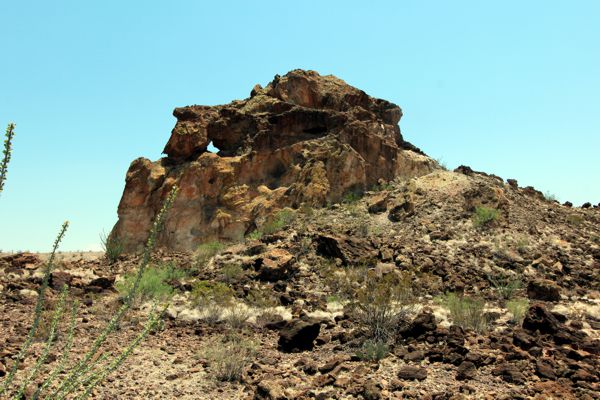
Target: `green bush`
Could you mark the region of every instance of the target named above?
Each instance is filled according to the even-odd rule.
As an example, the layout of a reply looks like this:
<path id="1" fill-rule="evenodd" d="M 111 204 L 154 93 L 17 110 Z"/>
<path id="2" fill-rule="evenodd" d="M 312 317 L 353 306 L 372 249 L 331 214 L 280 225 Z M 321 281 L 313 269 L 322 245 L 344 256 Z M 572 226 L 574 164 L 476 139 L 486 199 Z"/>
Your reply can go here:
<path id="1" fill-rule="evenodd" d="M 389 350 L 389 346 L 385 342 L 379 341 L 370 340 L 366 340 L 363 344 L 360 349 L 356 354 L 361 360 L 366 361 L 371 361 L 378 362 L 387 356 Z"/>
<path id="2" fill-rule="evenodd" d="M 368 271 L 365 275 L 355 275 L 365 277 L 362 282 L 351 283 L 352 291 L 352 299 L 349 304 L 353 317 L 362 327 L 368 339 L 378 342 L 387 343 L 392 339 L 399 324 L 405 322 L 413 309 L 413 303 L 410 280 L 404 277 L 399 277 L 392 273 L 379 277 L 372 271 Z"/>
<path id="3" fill-rule="evenodd" d="M 296 216 L 294 211 L 290 209 L 286 208 L 277 212 L 272 220 L 264 224 L 261 230 L 263 234 L 268 235 L 273 234 L 281 230 L 293 222 Z"/>
<path id="4" fill-rule="evenodd" d="M 101 245 L 106 257 L 110 264 L 114 264 L 118 259 L 123 252 L 124 248 L 124 244 L 122 240 L 117 236 L 104 233 L 100 234 Z"/>
<path id="5" fill-rule="evenodd" d="M 498 210 L 494 208 L 481 206 L 477 206 L 475 209 L 475 212 L 473 216 L 473 222 L 476 227 L 483 227 L 491 225 L 495 221 L 497 220 L 500 214 Z"/>
<path id="6" fill-rule="evenodd" d="M 143 273 L 139 282 L 138 295 L 141 301 L 154 300 L 163 301 L 167 299 L 173 294 L 174 290 L 170 283 L 175 280 L 180 280 L 186 276 L 186 272 L 175 267 L 175 263 L 166 263 L 155 266 L 148 267 Z M 136 273 L 131 273 L 125 275 L 123 280 L 116 284 L 116 289 L 122 296 L 126 295 L 133 285 L 136 279 Z"/>
<path id="7" fill-rule="evenodd" d="M 480 333 L 486 331 L 489 325 L 486 317 L 484 313 L 485 302 L 480 299 L 467 297 L 453 293 L 448 293 L 439 298 L 439 302 L 450 311 L 451 318 L 454 324 L 466 329 L 472 329 Z"/>
<path id="8" fill-rule="evenodd" d="M 222 276 L 224 281 L 231 284 L 232 283 L 240 281 L 244 276 L 245 273 L 243 269 L 240 264 L 234 263 L 228 263 L 223 266 L 221 270 Z"/>
<path id="9" fill-rule="evenodd" d="M 513 323 L 520 324 L 523 320 L 526 313 L 529 308 L 529 303 L 528 299 L 522 298 L 517 298 L 511 300 L 507 302 L 506 306 L 508 310 L 512 315 L 511 320 Z"/>
<path id="10" fill-rule="evenodd" d="M 202 280 L 195 283 L 192 289 L 191 298 L 195 305 L 203 307 L 212 302 L 222 307 L 225 307 L 231 305 L 235 297 L 234 291 L 227 285 L 221 282 L 214 282 Z"/>
<path id="11" fill-rule="evenodd" d="M 250 363 L 256 354 L 257 347 L 255 343 L 234 334 L 233 336 L 214 341 L 206 348 L 203 355 L 209 362 L 209 367 L 215 378 L 220 381 L 228 381 L 230 382 L 241 381 L 245 369 Z"/>
<path id="12" fill-rule="evenodd" d="M 362 197 L 363 196 L 359 193 L 353 192 L 349 192 L 344 195 L 344 196 L 342 200 L 342 203 L 347 204 L 353 204 L 358 202 Z"/>
<path id="13" fill-rule="evenodd" d="M 523 282 L 519 276 L 501 275 L 493 276 L 489 274 L 488 278 L 493 288 L 497 291 L 501 298 L 507 300 L 512 298 L 517 291 L 523 287 Z"/>
<path id="14" fill-rule="evenodd" d="M 211 241 L 206 243 L 199 245 L 195 255 L 195 261 L 196 267 L 204 267 L 210 260 L 212 258 L 226 248 L 226 245 L 218 241 Z"/>

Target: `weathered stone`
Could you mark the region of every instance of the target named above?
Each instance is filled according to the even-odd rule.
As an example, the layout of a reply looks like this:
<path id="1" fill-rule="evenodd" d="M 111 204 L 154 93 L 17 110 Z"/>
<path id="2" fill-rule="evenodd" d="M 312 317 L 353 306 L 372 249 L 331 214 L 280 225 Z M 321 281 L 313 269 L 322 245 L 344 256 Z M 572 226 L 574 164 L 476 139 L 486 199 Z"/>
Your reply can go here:
<path id="1" fill-rule="evenodd" d="M 417 338 L 421 336 L 429 333 L 435 331 L 437 327 L 435 317 L 431 311 L 427 309 L 419 313 L 410 324 L 401 324 L 399 327 L 397 332 L 400 337 L 405 338 Z"/>
<path id="2" fill-rule="evenodd" d="M 336 236 L 332 235 L 319 235 L 315 240 L 317 247 L 317 253 L 322 256 L 330 258 L 337 258 L 341 259 L 344 265 L 359 264 L 370 260 L 377 255 L 376 250 L 364 239 L 340 235 Z"/>
<path id="3" fill-rule="evenodd" d="M 278 340 L 279 349 L 284 352 L 296 352 L 308 350 L 312 350 L 314 346 L 314 340 L 318 337 L 320 330 L 320 322 L 313 320 L 292 320 L 279 332 L 279 342 Z"/>
<path id="4" fill-rule="evenodd" d="M 250 98 L 220 106 L 189 106 L 175 109 L 176 125 L 164 150 L 167 157 L 155 162 L 141 158 L 133 161 L 127 174 L 125 188 L 118 210 L 119 219 L 111 234 L 122 239 L 128 252 L 139 251 L 145 243 L 153 218 L 173 185 L 180 186 L 180 192 L 167 218 L 165 228 L 158 238 L 158 246 L 176 250 L 193 250 L 200 243 L 216 239 L 237 240 L 263 224 L 274 212 L 285 207 L 298 207 L 303 203 L 314 206 L 340 201 L 347 192 L 362 192 L 375 185 L 381 178 L 386 181 L 423 175 L 437 168 L 434 162 L 402 138 L 398 124 L 402 113 L 399 107 L 387 101 L 373 98 L 333 76 L 321 76 L 313 71 L 293 70 L 283 77 L 278 76 L 264 88 L 255 87 Z M 218 155 L 207 151 L 211 141 L 219 150 Z"/>
<path id="5" fill-rule="evenodd" d="M 423 380 L 427 378 L 427 369 L 419 367 L 410 365 L 405 365 L 399 369 L 398 374 L 397 374 L 399 378 L 407 380 Z"/>
<path id="6" fill-rule="evenodd" d="M 534 304 L 529 309 L 524 319 L 522 327 L 532 332 L 538 331 L 543 334 L 553 334 L 558 332 L 564 325 L 551 313 L 541 304 Z"/>
<path id="7" fill-rule="evenodd" d="M 368 205 L 368 212 L 372 214 L 379 214 L 384 212 L 387 210 L 388 196 L 388 192 L 382 192 L 372 197 Z"/>
<path id="8" fill-rule="evenodd" d="M 551 281 L 543 279 L 534 279 L 528 283 L 527 290 L 527 294 L 530 299 L 546 301 L 551 301 L 555 302 L 560 300 L 560 288 L 556 284 Z"/>
<path id="9" fill-rule="evenodd" d="M 522 372 L 518 369 L 516 365 L 508 363 L 503 363 L 492 370 L 492 374 L 500 377 L 507 382 L 519 384 L 523 384 L 525 382 L 525 378 Z"/>
<path id="10" fill-rule="evenodd" d="M 470 361 L 464 361 L 458 366 L 457 370 L 456 379 L 459 380 L 468 380 L 472 379 L 476 376 L 477 370 L 477 369 L 474 363 Z"/>
<path id="11" fill-rule="evenodd" d="M 265 380 L 258 383 L 255 393 L 254 398 L 256 400 L 284 400 L 289 398 L 285 394 L 283 389 L 279 383 L 271 380 Z"/>
<path id="12" fill-rule="evenodd" d="M 293 261 L 293 256 L 285 250 L 281 249 L 272 249 L 256 259 L 254 266 L 257 271 L 259 279 L 266 281 L 275 282 L 282 279 L 288 278 L 292 271 Z"/>

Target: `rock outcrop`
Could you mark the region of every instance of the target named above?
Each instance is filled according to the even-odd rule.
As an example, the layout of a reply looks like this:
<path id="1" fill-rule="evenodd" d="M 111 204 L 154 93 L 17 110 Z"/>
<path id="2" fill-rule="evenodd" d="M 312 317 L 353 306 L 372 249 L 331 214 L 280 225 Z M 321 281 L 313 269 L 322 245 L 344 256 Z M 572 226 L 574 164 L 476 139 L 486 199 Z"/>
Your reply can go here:
<path id="1" fill-rule="evenodd" d="M 118 209 L 119 220 L 111 233 L 125 241 L 125 249 L 131 252 L 140 250 L 147 236 L 151 221 L 172 186 L 177 183 L 181 190 L 166 223 L 166 228 L 159 240 L 159 246 L 175 250 L 193 250 L 198 244 L 211 240 L 237 240 L 263 224 L 275 211 L 284 207 L 320 206 L 339 201 L 348 192 L 361 193 L 383 180 L 420 176 L 432 171 L 437 164 L 403 139 L 398 124 L 403 112 L 397 105 L 375 98 L 333 76 L 321 76 L 313 71 L 294 70 L 282 77 L 278 76 L 264 88 L 257 84 L 247 99 L 220 106 L 190 106 L 175 109 L 176 124 L 164 150 L 166 157 L 154 162 L 142 157 L 133 161 L 127 174 L 125 190 Z M 209 152 L 210 142 L 218 149 L 218 153 Z"/>

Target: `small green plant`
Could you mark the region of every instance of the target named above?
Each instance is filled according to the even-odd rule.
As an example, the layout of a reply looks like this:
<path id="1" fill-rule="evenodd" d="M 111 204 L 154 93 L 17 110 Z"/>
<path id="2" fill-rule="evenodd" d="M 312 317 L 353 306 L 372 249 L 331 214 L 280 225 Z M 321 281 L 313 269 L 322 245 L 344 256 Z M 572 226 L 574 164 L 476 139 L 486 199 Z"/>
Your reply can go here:
<path id="1" fill-rule="evenodd" d="M 413 299 L 410 282 L 407 276 L 399 277 L 392 273 L 378 277 L 374 271 L 369 271 L 364 275 L 364 280 L 356 285 L 352 284 L 353 293 L 350 305 L 354 319 L 362 326 L 367 338 L 377 342 L 388 343 L 393 337 L 398 325 L 406 321 L 408 316 L 413 311 Z"/>
<path id="2" fill-rule="evenodd" d="M 253 231 L 246 236 L 246 239 L 251 240 L 259 240 L 261 239 L 263 235 L 262 231 L 261 231 L 257 229 Z"/>
<path id="3" fill-rule="evenodd" d="M 526 313 L 529 308 L 529 303 L 528 299 L 522 298 L 517 298 L 511 300 L 507 302 L 506 306 L 508 310 L 511 314 L 511 321 L 516 324 L 520 324 L 523 320 Z"/>
<path id="4" fill-rule="evenodd" d="M 435 160 L 438 165 L 445 171 L 449 170 L 448 169 L 447 164 L 442 158 L 436 158 Z"/>
<path id="5" fill-rule="evenodd" d="M 255 343 L 236 335 L 213 341 L 205 350 L 203 355 L 210 362 L 209 367 L 215 378 L 220 381 L 227 381 L 232 382 L 241 381 L 244 371 L 256 354 L 257 347 Z"/>
<path id="6" fill-rule="evenodd" d="M 197 267 L 203 267 L 209 262 L 211 258 L 218 254 L 224 249 L 225 249 L 226 245 L 218 241 L 209 241 L 211 242 L 204 243 L 199 246 L 196 252 L 195 259 L 195 263 Z"/>
<path id="7" fill-rule="evenodd" d="M 483 300 L 475 298 L 466 297 L 455 293 L 448 293 L 437 299 L 443 306 L 449 310 L 453 323 L 456 325 L 466 329 L 468 328 L 480 333 L 486 331 L 488 327 L 488 321 L 484 313 L 484 308 L 485 304 Z"/>
<path id="8" fill-rule="evenodd" d="M 268 309 L 273 308 L 279 305 L 277 298 L 273 296 L 273 292 L 272 291 L 256 288 L 249 291 L 246 297 L 246 303 L 251 306 L 256 308 L 263 309 Z"/>
<path id="9" fill-rule="evenodd" d="M 2 153 L 2 160 L 0 166 L 0 195 L 2 192 L 4 187 L 4 183 L 6 179 L 7 172 L 12 153 L 12 141 L 14 137 L 15 124 L 10 122 L 7 126 L 5 135 L 4 146 Z"/>
<path id="10" fill-rule="evenodd" d="M 490 225 L 499 218 L 499 210 L 490 207 L 480 206 L 475 207 L 475 212 L 473 216 L 473 224 L 477 227 L 485 227 Z"/>
<path id="11" fill-rule="evenodd" d="M 204 280 L 195 283 L 192 289 L 191 296 L 192 302 L 204 312 L 204 316 L 203 319 L 210 324 L 216 324 L 221 318 L 225 309 L 232 307 L 234 305 L 235 293 L 229 286 L 221 282 L 212 282 Z"/>
<path id="12" fill-rule="evenodd" d="M 342 203 L 347 204 L 353 204 L 358 202 L 362 197 L 361 193 L 353 192 L 351 191 L 344 195 L 343 200 L 342 198 Z"/>
<path id="13" fill-rule="evenodd" d="M 100 235 L 102 249 L 103 249 L 106 258 L 110 264 L 114 264 L 119 258 L 123 252 L 124 248 L 124 244 L 122 240 L 118 236 L 104 233 Z"/>
<path id="14" fill-rule="evenodd" d="M 235 297 L 232 289 L 227 285 L 221 282 L 213 282 L 205 280 L 202 280 L 195 283 L 191 293 L 192 301 L 197 305 L 201 307 L 208 302 L 214 302 L 224 307 L 230 305 Z"/>
<path id="15" fill-rule="evenodd" d="M 517 276 L 504 275 L 500 274 L 495 276 L 488 275 L 488 279 L 493 287 L 497 292 L 501 298 L 507 300 L 513 298 L 514 294 L 523 287 L 523 283 L 521 277 Z"/>
<path id="16" fill-rule="evenodd" d="M 244 326 L 251 315 L 250 310 L 243 304 L 234 304 L 225 309 L 225 320 L 230 327 L 235 330 L 239 330 Z"/>
<path id="17" fill-rule="evenodd" d="M 173 294 L 174 290 L 170 283 L 175 280 L 179 280 L 186 276 L 185 271 L 176 268 L 173 263 L 166 263 L 155 266 L 150 266 L 144 272 L 139 282 L 138 295 L 141 301 L 153 300 L 158 301 L 165 301 Z M 116 289 L 123 297 L 128 293 L 135 281 L 136 277 L 135 273 L 125 275 L 124 279 L 116 284 Z"/>
<path id="18" fill-rule="evenodd" d="M 243 278 L 245 273 L 243 269 L 240 264 L 234 263 L 228 263 L 222 266 L 221 271 L 224 281 L 231 284 L 239 281 Z"/>
<path id="19" fill-rule="evenodd" d="M 387 356 L 389 352 L 389 346 L 385 342 L 379 341 L 370 340 L 366 340 L 356 354 L 361 360 L 366 361 L 378 362 Z"/>
<path id="20" fill-rule="evenodd" d="M 275 214 L 273 219 L 265 224 L 263 226 L 261 230 L 264 235 L 270 235 L 275 233 L 281 230 L 293 222 L 296 216 L 295 212 L 288 208 L 281 210 Z"/>

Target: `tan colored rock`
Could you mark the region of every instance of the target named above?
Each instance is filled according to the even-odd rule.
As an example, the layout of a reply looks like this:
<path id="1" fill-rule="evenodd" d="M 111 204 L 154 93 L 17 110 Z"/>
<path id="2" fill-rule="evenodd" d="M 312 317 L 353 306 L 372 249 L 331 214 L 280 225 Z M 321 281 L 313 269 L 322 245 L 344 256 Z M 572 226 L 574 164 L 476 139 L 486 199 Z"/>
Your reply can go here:
<path id="1" fill-rule="evenodd" d="M 402 113 L 399 107 L 387 101 L 373 98 L 333 76 L 321 76 L 313 71 L 294 70 L 282 77 L 278 76 L 266 87 L 254 86 L 250 98 L 220 106 L 189 106 L 175 109 L 176 124 L 164 150 L 167 157 L 155 162 L 140 157 L 132 163 L 127 174 L 125 189 L 118 210 L 119 220 L 111 233 L 125 240 L 127 252 L 141 251 L 153 219 L 172 186 L 176 183 L 180 186 L 180 193 L 167 219 L 165 228 L 158 241 L 158 246 L 183 251 L 193 250 L 200 243 L 212 240 L 237 240 L 256 228 L 274 212 L 285 207 L 297 208 L 303 203 L 313 206 L 320 206 L 339 201 L 347 192 L 362 192 L 372 187 L 381 179 L 409 178 L 426 174 L 436 168 L 435 162 L 402 138 L 398 124 Z M 218 154 L 207 152 L 208 146 L 212 142 L 219 150 Z"/>

